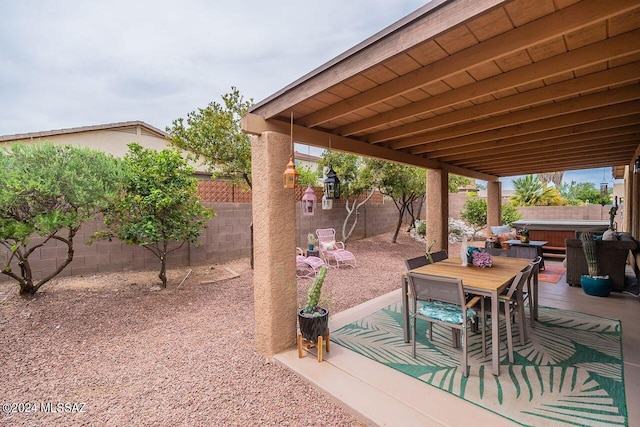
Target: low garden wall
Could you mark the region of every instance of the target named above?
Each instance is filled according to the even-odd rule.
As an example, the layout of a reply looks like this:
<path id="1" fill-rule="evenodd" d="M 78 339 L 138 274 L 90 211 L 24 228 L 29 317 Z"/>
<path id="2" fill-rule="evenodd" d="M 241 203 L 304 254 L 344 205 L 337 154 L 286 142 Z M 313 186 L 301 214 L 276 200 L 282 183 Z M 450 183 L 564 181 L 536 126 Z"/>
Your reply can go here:
<path id="1" fill-rule="evenodd" d="M 252 203 L 216 203 L 206 202 L 205 205 L 212 207 L 217 215 L 212 219 L 201 237 L 199 246 L 187 244 L 169 256 L 168 263 L 169 267 L 196 265 L 209 263 L 214 264 L 250 256 L 250 225 L 252 218 Z M 105 272 L 115 272 L 158 268 L 158 261 L 148 250 L 126 244 L 116 239 L 112 241 L 98 241 L 89 246 L 85 243 L 98 228 L 102 221 L 96 220 L 82 226 L 74 241 L 74 261 L 60 274 L 77 276 Z M 397 222 L 397 209 L 392 201 L 385 201 L 380 197 L 373 202 L 366 203 L 359 211 L 358 223 L 350 239 L 356 240 L 393 231 Z M 301 216 L 301 203 L 296 203 L 297 215 L 297 245 L 303 248 L 307 247 L 307 234 L 319 228 L 335 228 L 338 239 L 342 239 L 342 226 L 346 213 L 343 202 L 335 202 L 332 210 L 319 209 L 314 216 Z M 591 205 L 587 206 L 541 207 L 518 207 L 524 219 L 597 220 L 608 220 L 609 206 Z M 52 240 L 46 246 L 35 251 L 30 260 L 36 280 L 49 273 L 66 258 L 66 245 Z M 467 196 L 463 193 L 450 194 L 450 217 L 458 219 Z M 618 212 L 617 224 L 622 224 L 622 207 Z M 7 252 L 3 249 L 0 256 L 7 257 Z M 0 280 L 6 279 L 5 275 L 0 275 Z M 425 217 L 424 205 L 421 218 Z M 35 241 L 42 238 L 35 236 Z"/>
<path id="2" fill-rule="evenodd" d="M 214 209 L 216 213 L 199 239 L 200 246 L 187 244 L 168 256 L 168 267 L 196 265 L 209 263 L 214 264 L 249 256 L 250 252 L 250 224 L 252 220 L 252 205 L 248 203 L 204 203 Z M 149 251 L 139 247 L 126 244 L 117 239 L 110 241 L 97 241 L 90 245 L 85 244 L 101 224 L 101 220 L 95 220 L 82 226 L 74 240 L 74 258 L 71 264 L 64 269 L 60 276 L 77 276 L 105 272 L 115 272 L 150 269 L 154 270 L 159 268 L 158 261 Z M 393 202 L 365 205 L 360 209 L 358 224 L 351 239 L 359 239 L 384 233 L 393 230 L 397 220 L 397 211 Z M 307 234 L 319 228 L 335 228 L 340 240 L 342 223 L 346 215 L 343 203 L 334 203 L 333 209 L 325 211 L 320 210 L 312 217 L 302 216 L 300 203 L 296 203 L 298 229 L 297 238 L 298 246 L 305 248 L 307 244 Z M 38 249 L 29 257 L 36 280 L 51 272 L 66 259 L 67 246 L 60 242 L 50 241 L 46 246 Z M 3 249 L 0 254 L 5 260 L 8 252 Z M 33 242 L 42 241 L 41 237 L 35 236 Z M 7 280 L 6 276 L 0 274 L 0 280 Z M 295 248 L 292 248 L 292 258 L 295 254 Z M 11 267 L 17 269 L 15 264 Z"/>

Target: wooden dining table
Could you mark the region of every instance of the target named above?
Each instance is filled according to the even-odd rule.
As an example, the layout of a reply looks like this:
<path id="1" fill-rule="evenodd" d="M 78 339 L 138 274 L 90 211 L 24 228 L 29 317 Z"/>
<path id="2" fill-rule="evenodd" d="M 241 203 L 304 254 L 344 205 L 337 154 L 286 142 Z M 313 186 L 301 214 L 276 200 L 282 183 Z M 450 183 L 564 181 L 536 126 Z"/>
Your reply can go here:
<path id="1" fill-rule="evenodd" d="M 526 267 L 532 261 L 528 259 L 503 257 L 493 257 L 493 266 L 489 268 L 481 268 L 470 265 L 462 266 L 460 258 L 449 258 L 442 261 L 430 264 L 411 270 L 413 272 L 462 279 L 463 287 L 466 292 L 474 295 L 491 297 L 492 335 L 492 362 L 493 374 L 498 376 L 500 372 L 499 335 L 499 302 L 498 295 L 511 284 L 517 273 Z M 403 274 L 402 283 L 402 294 L 404 338 L 405 342 L 410 342 L 409 325 L 409 317 L 408 284 Z"/>

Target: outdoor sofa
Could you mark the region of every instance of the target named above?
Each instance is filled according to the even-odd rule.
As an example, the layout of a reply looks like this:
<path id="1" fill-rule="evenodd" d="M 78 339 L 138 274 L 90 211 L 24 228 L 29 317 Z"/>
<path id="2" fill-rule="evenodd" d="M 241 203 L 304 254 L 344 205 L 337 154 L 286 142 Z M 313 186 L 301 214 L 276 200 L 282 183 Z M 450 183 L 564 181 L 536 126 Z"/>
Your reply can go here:
<path id="1" fill-rule="evenodd" d="M 596 251 L 599 270 L 601 275 L 608 275 L 612 278 L 614 291 L 623 291 L 625 284 L 625 271 L 627 262 L 630 252 L 634 253 L 638 248 L 638 244 L 629 233 L 617 233 L 618 240 L 596 240 Z M 587 262 L 583 251 L 582 244 L 578 237 L 573 239 L 566 239 L 565 243 L 566 247 L 566 280 L 569 285 L 574 286 L 580 286 L 580 279 L 582 274 L 588 274 Z"/>

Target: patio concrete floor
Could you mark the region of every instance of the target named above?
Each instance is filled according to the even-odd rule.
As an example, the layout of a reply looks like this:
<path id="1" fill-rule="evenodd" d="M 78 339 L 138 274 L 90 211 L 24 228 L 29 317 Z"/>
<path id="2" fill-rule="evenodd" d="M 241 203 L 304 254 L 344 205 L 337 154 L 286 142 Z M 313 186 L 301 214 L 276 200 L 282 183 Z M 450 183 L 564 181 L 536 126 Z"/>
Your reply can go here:
<path id="1" fill-rule="evenodd" d="M 352 413 L 367 425 L 392 426 L 467 426 L 472 419 L 474 425 L 506 426 L 515 424 L 509 420 L 406 375 L 331 342 L 331 349 L 322 364 L 309 354 L 299 360 L 296 348 L 275 356 L 276 362 L 285 366 L 326 394 Z M 622 323 L 623 354 L 628 420 L 630 426 L 640 425 L 640 405 L 636 404 L 640 391 L 640 298 L 625 294 L 613 293 L 607 298 L 587 296 L 581 289 L 568 286 L 564 277 L 556 284 L 540 282 L 539 305 L 576 311 L 609 318 L 619 319 Z M 399 290 L 392 292 L 345 311 L 337 313 L 330 318 L 330 330 L 336 330 L 400 299 L 402 294 Z"/>

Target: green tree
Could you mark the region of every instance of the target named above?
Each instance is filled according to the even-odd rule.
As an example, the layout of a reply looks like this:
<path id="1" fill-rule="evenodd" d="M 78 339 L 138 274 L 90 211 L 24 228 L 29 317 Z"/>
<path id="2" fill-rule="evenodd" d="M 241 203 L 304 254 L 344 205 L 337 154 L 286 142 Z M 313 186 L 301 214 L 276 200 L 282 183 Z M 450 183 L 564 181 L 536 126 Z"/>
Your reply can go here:
<path id="1" fill-rule="evenodd" d="M 7 251 L 2 263 L 2 273 L 17 281 L 21 295 L 33 295 L 43 285 L 59 274 L 74 258 L 74 238 L 81 225 L 95 216 L 117 191 L 119 178 L 117 160 L 103 152 L 82 148 L 44 143 L 29 145 L 15 145 L 8 149 L 0 149 L 0 243 Z M 41 280 L 34 280 L 32 268 L 29 258 L 36 250 L 54 242 L 62 243 L 67 249 L 67 258 Z M 19 268 L 19 272 L 14 271 L 15 262 Z"/>
<path id="2" fill-rule="evenodd" d="M 466 200 L 460 217 L 469 224 L 474 230 L 474 234 L 487 227 L 487 203 L 486 199 L 482 199 L 475 197 Z M 522 214 L 520 214 L 515 206 L 510 204 L 503 204 L 501 208 L 501 220 L 502 224 L 510 224 L 522 218 Z"/>
<path id="3" fill-rule="evenodd" d="M 577 201 L 581 203 L 606 204 L 611 204 L 611 194 L 609 191 L 604 198 L 593 183 L 587 182 L 576 183 L 574 180 L 569 184 L 563 184 L 560 190 L 561 194 L 568 202 L 568 204 L 579 204 L 574 202 Z"/>
<path id="4" fill-rule="evenodd" d="M 166 129 L 174 146 L 194 154 L 200 161 L 204 161 L 208 165 L 213 179 L 224 178 L 247 189 L 252 189 L 251 164 L 251 137 L 241 131 L 241 117 L 247 113 L 253 102 L 253 99 L 245 100 L 236 87 L 232 87 L 230 93 L 222 95 L 223 105 L 213 101 L 205 108 L 201 108 L 187 114 L 187 119 L 179 118 L 173 121 L 171 126 Z M 251 265 L 253 268 L 253 222 L 250 226 L 251 242 Z"/>
<path id="5" fill-rule="evenodd" d="M 487 201 L 484 199 L 473 197 L 466 201 L 460 214 L 461 218 L 469 224 L 474 230 L 474 235 L 479 231 L 487 227 Z"/>
<path id="6" fill-rule="evenodd" d="M 298 178 L 298 185 L 304 187 L 309 185 L 313 187 L 318 185 L 318 173 L 312 170 L 309 166 L 305 165 L 296 165 L 296 169 L 299 173 Z"/>
<path id="7" fill-rule="evenodd" d="M 522 215 L 517 209 L 515 205 L 509 204 L 503 204 L 501 208 L 501 220 L 502 224 L 509 225 L 518 220 L 522 219 Z"/>
<path id="8" fill-rule="evenodd" d="M 186 242 L 195 243 L 205 227 L 207 222 L 214 214 L 213 210 L 206 208 L 200 204 L 197 192 L 197 179 L 192 177 L 194 171 L 176 150 L 168 149 L 157 151 L 144 148 L 135 143 L 128 145 L 129 151 L 124 159 L 125 181 L 123 190 L 113 199 L 105 213 L 104 222 L 108 232 L 97 234 L 98 238 L 110 238 L 114 236 L 127 243 L 138 245 L 148 250 L 160 260 L 160 269 L 159 276 L 163 287 L 167 287 L 166 264 L 168 254 L 181 248 Z M 179 243 L 170 248 L 172 242 Z"/>
<path id="9" fill-rule="evenodd" d="M 207 107 L 188 113 L 186 121 L 181 117 L 172 122 L 172 127 L 167 128 L 172 144 L 181 149 L 191 152 L 207 163 L 214 179 L 219 178 L 227 179 L 237 184 L 244 184 L 250 188 L 252 187 L 251 174 L 251 147 L 250 136 L 241 131 L 241 118 L 249 109 L 252 104 L 252 100 L 245 101 L 243 97 L 236 88 L 232 86 L 232 92 L 222 95 L 223 105 L 212 101 Z"/>
<path id="10" fill-rule="evenodd" d="M 457 193 L 461 187 L 469 185 L 471 183 L 471 179 L 467 177 L 451 174 L 449 174 L 448 181 L 449 193 Z"/>
<path id="11" fill-rule="evenodd" d="M 373 195 L 375 191 L 369 165 L 362 157 L 351 154 L 341 153 L 337 152 L 325 151 L 318 163 L 319 167 L 326 168 L 332 166 L 340 181 L 340 197 L 345 203 L 345 207 L 347 214 L 342 226 L 342 240 L 346 245 L 357 224 L 359 215 L 358 211 Z"/>
<path id="12" fill-rule="evenodd" d="M 405 213 L 414 202 L 425 193 L 426 188 L 425 183 L 425 170 L 416 167 L 412 167 L 390 162 L 378 160 L 371 160 L 370 163 L 374 173 L 376 185 L 382 194 L 392 198 L 398 211 L 398 218 L 396 228 L 392 239 L 392 243 L 396 243 L 398 234 L 401 227 Z"/>
<path id="13" fill-rule="evenodd" d="M 512 202 L 519 206 L 556 206 L 562 204 L 562 199 L 558 190 L 554 187 L 550 187 L 544 183 L 535 175 L 528 175 L 513 181 L 515 194 L 512 198 Z"/>

